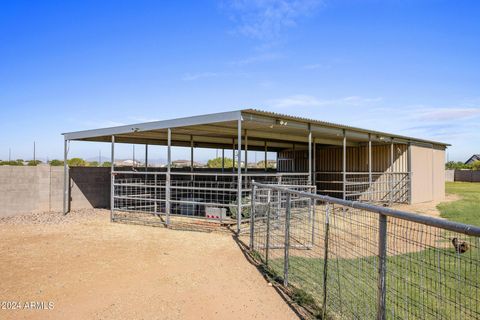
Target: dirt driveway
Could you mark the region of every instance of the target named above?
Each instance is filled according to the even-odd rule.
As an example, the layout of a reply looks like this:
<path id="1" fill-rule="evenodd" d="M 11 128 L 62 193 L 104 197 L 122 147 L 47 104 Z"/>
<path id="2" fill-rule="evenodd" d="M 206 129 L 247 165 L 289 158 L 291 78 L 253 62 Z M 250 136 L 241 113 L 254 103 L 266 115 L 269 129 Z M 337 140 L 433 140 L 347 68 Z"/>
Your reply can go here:
<path id="1" fill-rule="evenodd" d="M 0 219 L 0 299 L 3 307 L 9 308 L 21 306 L 22 310 L 0 310 L 0 319 L 232 319 L 297 319 L 296 315 L 277 293 L 245 258 L 230 234 L 191 232 L 122 224 L 109 222 L 108 210 L 86 210 L 72 213 L 67 219 L 52 213 Z M 25 309 L 25 302 L 36 302 L 33 309 Z"/>

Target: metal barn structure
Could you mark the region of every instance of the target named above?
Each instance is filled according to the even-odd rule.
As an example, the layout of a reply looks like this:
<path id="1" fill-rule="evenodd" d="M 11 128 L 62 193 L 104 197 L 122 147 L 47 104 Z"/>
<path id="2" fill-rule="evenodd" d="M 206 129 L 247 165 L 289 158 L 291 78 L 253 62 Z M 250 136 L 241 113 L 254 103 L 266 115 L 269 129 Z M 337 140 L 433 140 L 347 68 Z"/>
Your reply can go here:
<path id="1" fill-rule="evenodd" d="M 65 160 L 67 160 L 69 142 L 73 140 L 105 142 L 111 143 L 111 221 L 128 221 L 148 218 L 153 223 L 170 224 L 171 217 L 193 217 L 228 223 L 235 223 L 239 231 L 243 221 L 249 219 L 251 182 L 278 184 L 293 187 L 303 187 L 322 195 L 327 195 L 350 200 L 388 204 L 397 203 L 413 203 L 442 199 L 444 195 L 444 155 L 447 144 L 398 135 L 252 109 L 242 110 L 92 130 L 65 133 Z M 117 143 L 145 144 L 145 168 L 128 169 L 115 167 L 115 147 Z M 234 165 L 227 169 L 223 160 L 221 168 L 211 169 L 194 168 L 194 148 L 213 148 L 222 150 L 222 159 L 229 157 L 233 158 Z M 148 145 L 167 145 L 167 164 L 165 168 L 148 168 Z M 171 146 L 191 147 L 191 168 L 172 168 Z M 265 168 L 248 168 L 248 150 L 265 152 Z M 64 213 L 69 211 L 68 168 L 65 161 Z M 267 151 L 276 153 L 276 169 L 267 168 Z"/>

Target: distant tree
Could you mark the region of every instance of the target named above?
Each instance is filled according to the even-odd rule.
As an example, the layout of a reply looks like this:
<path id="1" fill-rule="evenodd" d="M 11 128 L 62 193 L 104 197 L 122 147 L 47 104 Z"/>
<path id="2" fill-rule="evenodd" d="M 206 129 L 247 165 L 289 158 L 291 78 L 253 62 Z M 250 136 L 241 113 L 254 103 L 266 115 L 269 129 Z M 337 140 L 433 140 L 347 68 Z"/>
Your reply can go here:
<path id="1" fill-rule="evenodd" d="M 208 160 L 207 165 L 208 168 L 221 168 L 222 166 L 222 158 L 220 157 L 219 157 L 212 159 Z M 227 168 L 231 168 L 233 165 L 233 160 L 230 158 L 224 158 L 224 167 Z"/>
<path id="2" fill-rule="evenodd" d="M 267 168 L 275 168 L 276 166 L 276 162 L 274 161 L 268 160 L 267 163 Z M 257 168 L 265 168 L 265 161 L 263 160 L 258 162 L 257 163 Z"/>
<path id="3" fill-rule="evenodd" d="M 0 164 L 1 165 L 20 166 L 23 166 L 24 165 L 23 160 L 15 160 L 17 161 L 11 160 L 13 161 L 2 161 Z"/>
<path id="4" fill-rule="evenodd" d="M 472 169 L 475 170 L 480 170 L 480 161 L 476 160 L 478 161 L 473 162 L 471 165 Z"/>
<path id="5" fill-rule="evenodd" d="M 111 162 L 106 161 L 104 162 L 103 162 L 101 166 L 104 167 L 111 167 Z"/>
<path id="6" fill-rule="evenodd" d="M 72 167 L 81 166 L 87 166 L 87 162 L 84 159 L 80 158 L 73 158 L 67 161 L 68 165 Z"/>
<path id="7" fill-rule="evenodd" d="M 99 162 L 97 161 L 91 161 L 93 162 L 89 162 L 88 165 L 88 166 L 93 167 L 97 167 L 99 166 Z"/>
<path id="8" fill-rule="evenodd" d="M 37 166 L 37 165 L 42 163 L 42 161 L 38 160 L 29 160 L 27 164 L 29 166 Z"/>
<path id="9" fill-rule="evenodd" d="M 49 164 L 52 166 L 63 166 L 64 164 L 64 162 L 60 160 L 55 159 L 50 161 L 49 160 Z"/>
<path id="10" fill-rule="evenodd" d="M 450 161 L 446 163 L 445 166 L 446 169 L 470 169 L 472 168 L 471 165 L 464 164 L 464 163 L 460 161 L 456 162 L 454 161 Z"/>

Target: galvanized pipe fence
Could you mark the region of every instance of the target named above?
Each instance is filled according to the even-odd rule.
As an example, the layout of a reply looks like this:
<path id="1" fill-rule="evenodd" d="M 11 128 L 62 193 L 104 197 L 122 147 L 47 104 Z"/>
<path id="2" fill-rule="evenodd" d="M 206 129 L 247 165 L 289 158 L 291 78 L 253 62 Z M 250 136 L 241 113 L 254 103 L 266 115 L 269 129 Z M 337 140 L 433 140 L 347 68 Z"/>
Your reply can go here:
<path id="1" fill-rule="evenodd" d="M 170 217 L 203 219 L 212 222 L 218 222 L 226 224 L 236 223 L 237 220 L 243 221 L 249 218 L 251 197 L 251 183 L 254 179 L 266 183 L 279 184 L 292 187 L 296 185 L 306 185 L 308 181 L 308 173 L 242 173 L 242 178 L 239 183 L 237 173 L 205 172 L 182 172 L 174 171 L 169 174 L 164 171 L 137 171 L 115 170 L 112 173 L 112 208 L 111 215 L 112 221 L 123 221 L 170 225 Z M 186 219 L 180 220 L 176 219 L 176 223 L 180 221 L 187 223 Z"/>
<path id="2" fill-rule="evenodd" d="M 480 319 L 480 227 L 453 222 L 430 216 L 410 213 L 360 202 L 351 201 L 315 194 L 309 185 L 292 189 L 282 186 L 252 182 L 252 191 L 249 243 L 253 256 L 260 260 L 270 275 L 292 293 L 294 299 L 307 306 L 317 317 L 327 319 Z"/>

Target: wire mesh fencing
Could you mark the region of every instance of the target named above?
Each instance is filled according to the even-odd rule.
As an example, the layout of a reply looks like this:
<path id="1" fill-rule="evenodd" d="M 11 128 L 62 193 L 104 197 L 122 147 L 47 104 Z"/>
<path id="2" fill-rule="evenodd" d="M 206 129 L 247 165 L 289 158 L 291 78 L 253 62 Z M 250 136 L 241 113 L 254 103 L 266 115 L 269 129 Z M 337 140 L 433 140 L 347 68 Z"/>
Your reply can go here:
<path id="1" fill-rule="evenodd" d="M 114 171 L 112 178 L 113 189 L 112 198 L 112 220 L 153 224 L 169 225 L 172 217 L 177 222 L 187 223 L 185 219 L 176 219 L 177 217 L 202 219 L 215 224 L 235 224 L 239 215 L 241 221 L 249 220 L 251 206 L 251 184 L 254 179 L 269 184 L 279 184 L 291 187 L 307 185 L 308 173 L 241 173 L 241 184 L 237 173 L 206 172 L 178 172 L 152 171 L 148 172 L 134 171 Z"/>
<path id="2" fill-rule="evenodd" d="M 300 304 L 306 305 L 312 313 L 324 319 L 480 319 L 480 228 L 431 217 L 413 214 L 367 204 L 317 195 L 298 189 L 294 190 L 278 186 L 253 183 L 252 192 L 252 215 L 250 221 L 250 248 L 271 276 L 282 284 Z"/>

